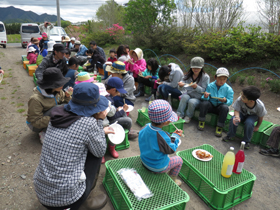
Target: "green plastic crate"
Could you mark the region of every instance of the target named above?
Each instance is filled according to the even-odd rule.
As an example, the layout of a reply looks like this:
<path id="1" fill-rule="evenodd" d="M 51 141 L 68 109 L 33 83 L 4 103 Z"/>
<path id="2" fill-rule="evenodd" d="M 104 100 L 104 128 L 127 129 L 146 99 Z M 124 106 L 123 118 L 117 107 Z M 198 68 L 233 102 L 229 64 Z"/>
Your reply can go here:
<path id="1" fill-rule="evenodd" d="M 116 145 L 115 150 L 118 151 L 123 150 L 129 148 L 130 144 L 128 140 L 128 136 L 129 130 L 125 129 L 124 128 L 125 132 L 125 137 L 124 141 L 120 144 Z M 106 136 L 107 143 L 108 143 L 109 139 L 107 135 Z"/>
<path id="2" fill-rule="evenodd" d="M 151 87 L 147 86 L 144 86 L 144 91 L 147 95 L 151 95 Z"/>
<path id="3" fill-rule="evenodd" d="M 172 98 L 172 108 L 178 109 L 180 101 L 179 99 Z"/>
<path id="4" fill-rule="evenodd" d="M 113 205 L 116 210 L 154 210 L 158 209 L 175 210 L 185 210 L 187 202 L 189 201 L 189 195 L 185 192 L 179 187 L 176 184 L 166 173 L 160 174 L 155 174 L 149 171 L 143 166 L 139 155 L 134 157 L 132 157 L 107 161 L 105 164 L 106 168 L 106 172 L 105 176 L 103 180 L 103 184 L 111 201 Z M 118 169 L 119 170 L 123 168 L 132 168 L 136 170 L 142 178 L 144 182 L 154 195 L 152 197 L 138 201 L 134 195 L 126 185 L 121 178 L 117 173 Z"/>
<path id="5" fill-rule="evenodd" d="M 81 66 L 79 66 L 77 71 L 79 72 L 79 73 L 84 71 L 83 67 Z"/>
<path id="6" fill-rule="evenodd" d="M 35 75 L 35 73 L 33 73 L 33 81 L 35 85 L 36 87 L 37 85 L 37 79 Z"/>
<path id="7" fill-rule="evenodd" d="M 138 109 L 138 116 L 136 122 L 142 127 L 146 125 L 146 124 L 151 122 L 148 116 L 148 110 L 147 108 L 144 114 L 141 110 L 142 109 Z"/>
<path id="8" fill-rule="evenodd" d="M 205 122 L 207 125 L 211 125 L 211 126 L 215 127 L 217 126 L 218 116 L 218 115 L 212 113 L 208 113 L 205 117 Z M 199 110 L 195 110 L 194 114 L 193 119 L 198 120 L 199 114 L 200 113 Z"/>
<path id="9" fill-rule="evenodd" d="M 22 55 L 22 63 L 24 61 L 28 61 L 27 56 L 28 55 Z"/>
<path id="10" fill-rule="evenodd" d="M 138 117 L 136 122 L 142 127 L 146 125 L 146 124 L 151 122 L 149 118 L 147 108 L 145 113 L 143 113 L 139 108 L 138 113 Z M 163 130 L 169 133 L 173 133 L 176 129 L 171 123 L 168 125 L 163 127 L 162 130 Z M 173 123 L 177 128 L 183 130 L 183 128 L 185 120 L 181 119 L 177 120 L 179 121 L 173 122 Z"/>
<path id="11" fill-rule="evenodd" d="M 226 178 L 222 177 L 221 172 L 222 164 L 224 155 L 219 152 L 210 145 L 204 144 L 204 145 L 197 147 L 178 152 L 177 153 L 183 160 L 183 164 L 181 169 L 179 175 L 202 199 L 211 209 L 228 209 L 248 199 L 252 196 L 252 191 L 254 183 L 256 179 L 255 175 L 243 169 L 241 174 L 232 174 L 231 178 Z M 212 160 L 206 162 L 195 159 L 192 155 L 192 151 L 196 149 L 202 149 L 206 150 L 212 154 L 213 156 Z"/>
<path id="12" fill-rule="evenodd" d="M 37 66 L 37 64 L 28 64 L 27 66 L 26 64 L 26 68 L 27 74 L 29 71 L 29 67 L 32 66 Z"/>
<path id="13" fill-rule="evenodd" d="M 274 124 L 274 125 L 270 127 L 266 130 L 263 132 L 263 137 L 260 142 L 260 145 L 265 147 L 269 148 L 269 145 L 268 147 L 267 142 L 273 129 L 276 127 L 280 126 L 279 124 Z"/>
<path id="14" fill-rule="evenodd" d="M 262 140 L 263 136 L 263 132 L 269 128 L 273 125 L 273 123 L 263 120 L 262 124 L 260 126 L 258 131 L 253 133 L 253 135 L 251 139 L 251 143 L 258 145 Z M 243 138 L 244 136 L 244 123 L 239 123 L 238 128 L 237 126 L 236 136 L 240 138 Z M 228 131 L 229 129 L 230 120 L 226 120 L 225 125 L 224 131 Z M 257 125 L 257 122 L 255 122 L 254 125 Z"/>
<path id="15" fill-rule="evenodd" d="M 178 121 L 172 123 L 179 129 L 182 130 L 184 129 L 184 122 L 186 121 L 180 118 Z M 163 130 L 169 133 L 173 133 L 176 129 L 172 124 L 171 122 L 169 125 L 163 127 L 162 130 Z"/>
<path id="16" fill-rule="evenodd" d="M 96 80 L 100 82 L 102 81 L 100 80 L 102 80 L 100 75 L 97 75 L 97 76 Z"/>

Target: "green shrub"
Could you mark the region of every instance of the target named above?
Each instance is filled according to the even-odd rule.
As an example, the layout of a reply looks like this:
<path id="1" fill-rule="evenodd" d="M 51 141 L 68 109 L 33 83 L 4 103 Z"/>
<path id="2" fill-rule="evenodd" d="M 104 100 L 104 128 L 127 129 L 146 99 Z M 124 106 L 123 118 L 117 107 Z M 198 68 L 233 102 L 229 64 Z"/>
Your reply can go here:
<path id="1" fill-rule="evenodd" d="M 279 79 L 275 79 L 273 80 L 268 80 L 268 83 L 271 91 L 275 93 L 279 93 L 280 91 L 280 80 Z"/>
<path id="2" fill-rule="evenodd" d="M 247 83 L 250 85 L 255 85 L 255 77 L 253 76 L 248 76 L 247 79 Z"/>
<path id="3" fill-rule="evenodd" d="M 240 76 L 239 79 L 239 84 L 242 85 L 244 84 L 246 77 L 244 76 Z"/>
<path id="4" fill-rule="evenodd" d="M 231 83 L 235 83 L 237 78 L 239 77 L 237 76 L 239 75 L 236 74 L 232 75 L 229 79 L 229 80 Z"/>
<path id="5" fill-rule="evenodd" d="M 265 89 L 266 85 L 267 81 L 266 83 L 266 80 L 262 79 L 261 80 L 260 84 L 262 89 Z"/>

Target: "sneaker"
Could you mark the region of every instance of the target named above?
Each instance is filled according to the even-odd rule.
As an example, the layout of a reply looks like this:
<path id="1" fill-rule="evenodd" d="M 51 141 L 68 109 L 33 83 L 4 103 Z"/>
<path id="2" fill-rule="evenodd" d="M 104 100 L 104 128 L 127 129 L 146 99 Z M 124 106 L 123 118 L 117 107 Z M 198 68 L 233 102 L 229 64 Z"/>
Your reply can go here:
<path id="1" fill-rule="evenodd" d="M 225 142 L 233 141 L 234 139 L 232 137 L 226 136 L 221 140 Z"/>
<path id="2" fill-rule="evenodd" d="M 186 124 L 188 124 L 190 122 L 191 118 L 190 119 L 187 115 L 184 119 Z"/>
<path id="3" fill-rule="evenodd" d="M 246 142 L 244 148 L 244 149 L 248 149 L 246 150 L 250 149 L 250 143 L 248 142 Z"/>
<path id="4" fill-rule="evenodd" d="M 203 131 L 204 130 L 205 122 L 199 121 L 199 123 L 197 127 L 198 130 Z"/>
<path id="5" fill-rule="evenodd" d="M 128 134 L 128 140 L 132 140 L 138 137 L 138 133 L 140 132 L 134 130 L 130 130 Z"/>
<path id="6" fill-rule="evenodd" d="M 267 156 L 279 157 L 280 156 L 279 149 L 270 148 L 268 149 L 262 149 L 258 152 L 261 154 Z"/>
<path id="7" fill-rule="evenodd" d="M 41 144 L 43 144 L 45 136 L 45 132 L 41 131 L 40 133 L 39 131 L 39 135 Z"/>
<path id="8" fill-rule="evenodd" d="M 222 133 L 223 129 L 222 128 L 217 126 L 216 128 L 215 135 L 217 137 L 222 137 Z"/>

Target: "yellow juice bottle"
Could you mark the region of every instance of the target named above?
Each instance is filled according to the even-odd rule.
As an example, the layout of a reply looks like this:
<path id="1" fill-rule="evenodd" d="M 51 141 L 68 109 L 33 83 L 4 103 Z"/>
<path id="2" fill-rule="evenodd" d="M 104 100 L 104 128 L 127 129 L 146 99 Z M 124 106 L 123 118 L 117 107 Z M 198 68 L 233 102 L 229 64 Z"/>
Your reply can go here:
<path id="1" fill-rule="evenodd" d="M 233 168 L 235 161 L 235 155 L 233 151 L 234 151 L 234 148 L 232 147 L 230 147 L 230 151 L 228 151 L 224 157 L 221 173 L 222 176 L 226 178 L 227 178 L 231 177 Z"/>

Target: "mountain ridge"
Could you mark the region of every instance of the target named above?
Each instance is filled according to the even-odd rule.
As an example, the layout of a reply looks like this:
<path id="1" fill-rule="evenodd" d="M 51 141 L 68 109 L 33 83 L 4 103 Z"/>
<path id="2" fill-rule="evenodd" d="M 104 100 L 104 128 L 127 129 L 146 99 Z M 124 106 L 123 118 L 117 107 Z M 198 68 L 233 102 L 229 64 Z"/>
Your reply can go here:
<path id="1" fill-rule="evenodd" d="M 7 23 L 30 22 L 41 23 L 45 21 L 54 22 L 58 21 L 57 20 L 57 16 L 55 15 L 49 15 L 46 13 L 39 15 L 34 12 L 30 11 L 26 11 L 18 8 L 12 7 L 14 6 L 10 6 L 8 7 L 0 7 L 0 21 Z M 61 20 L 63 20 L 62 17 Z"/>

